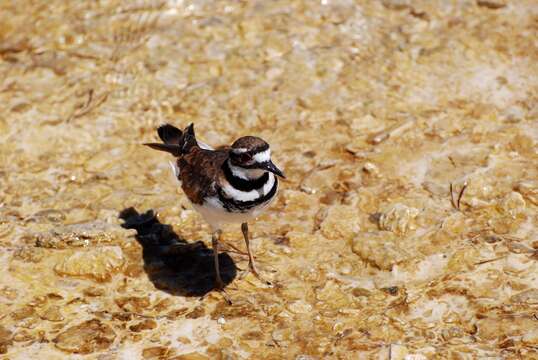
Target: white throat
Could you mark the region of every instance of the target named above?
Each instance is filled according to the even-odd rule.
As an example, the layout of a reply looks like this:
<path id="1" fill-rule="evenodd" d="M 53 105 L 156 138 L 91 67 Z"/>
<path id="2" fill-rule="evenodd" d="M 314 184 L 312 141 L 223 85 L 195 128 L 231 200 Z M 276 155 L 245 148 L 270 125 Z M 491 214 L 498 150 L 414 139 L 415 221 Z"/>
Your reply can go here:
<path id="1" fill-rule="evenodd" d="M 228 164 L 231 171 L 233 175 L 239 178 L 246 180 L 255 180 L 263 176 L 266 171 L 267 170 L 259 169 L 249 169 L 238 167 L 234 165 L 229 161 L 228 160 Z"/>

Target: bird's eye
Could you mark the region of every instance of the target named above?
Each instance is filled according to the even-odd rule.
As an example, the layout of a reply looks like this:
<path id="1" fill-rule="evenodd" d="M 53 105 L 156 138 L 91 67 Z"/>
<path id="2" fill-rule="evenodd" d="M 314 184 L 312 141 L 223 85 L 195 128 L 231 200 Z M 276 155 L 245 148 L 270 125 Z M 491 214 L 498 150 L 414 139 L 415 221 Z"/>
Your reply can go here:
<path id="1" fill-rule="evenodd" d="M 251 161 L 252 157 L 250 154 L 246 153 L 241 153 L 239 157 L 240 162 L 243 163 L 247 163 L 247 162 Z"/>

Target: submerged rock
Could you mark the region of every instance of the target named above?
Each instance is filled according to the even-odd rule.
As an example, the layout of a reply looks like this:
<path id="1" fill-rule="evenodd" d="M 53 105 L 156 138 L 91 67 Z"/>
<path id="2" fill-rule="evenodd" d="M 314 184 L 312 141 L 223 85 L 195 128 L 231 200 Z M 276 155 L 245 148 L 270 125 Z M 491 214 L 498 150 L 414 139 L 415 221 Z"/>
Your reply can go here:
<path id="1" fill-rule="evenodd" d="M 534 304 L 538 304 L 538 289 L 531 289 L 524 291 L 517 294 L 511 297 L 511 301 L 515 303 L 523 303 Z"/>
<path id="2" fill-rule="evenodd" d="M 54 269 L 57 274 L 65 276 L 84 277 L 91 278 L 98 281 L 107 281 L 111 279 L 112 275 L 120 269 L 124 263 L 124 257 L 121 248 L 117 246 L 109 246 L 92 249 L 82 250 L 75 251 L 56 265 Z"/>
<path id="3" fill-rule="evenodd" d="M 501 202 L 501 207 L 503 212 L 509 215 L 514 218 L 519 214 L 524 213 L 526 205 L 525 201 L 523 197 L 520 193 L 513 191 L 505 196 Z"/>
<path id="4" fill-rule="evenodd" d="M 136 297 L 133 296 L 129 297 L 125 297 L 119 298 L 115 300 L 116 303 L 122 310 L 132 312 L 140 312 L 144 309 L 148 308 L 150 305 L 150 299 L 147 297 Z"/>
<path id="5" fill-rule="evenodd" d="M 524 197 L 529 200 L 529 201 L 535 205 L 538 205 L 538 181 L 536 180 L 531 180 L 529 181 L 523 181 L 517 184 L 515 189 Z"/>
<path id="6" fill-rule="evenodd" d="M 0 326 L 0 354 L 5 354 L 7 351 L 7 347 L 12 344 L 12 335 L 11 331 L 10 331 L 1 325 Z"/>
<path id="7" fill-rule="evenodd" d="M 502 8 L 507 6 L 508 1 L 506 0 L 477 0 L 477 5 L 481 7 L 489 8 L 494 10 Z"/>
<path id="8" fill-rule="evenodd" d="M 391 344 L 390 349 L 390 359 L 393 360 L 405 360 L 409 352 L 406 346 L 395 344 Z"/>
<path id="9" fill-rule="evenodd" d="M 129 327 L 130 330 L 134 332 L 140 332 L 144 330 L 149 330 L 154 329 L 158 326 L 157 325 L 156 321 L 152 319 L 145 319 L 138 323 Z"/>
<path id="10" fill-rule="evenodd" d="M 205 360 L 209 359 L 209 357 L 200 353 L 196 352 L 192 352 L 194 353 L 190 353 L 177 356 L 172 359 L 174 360 Z"/>
<path id="11" fill-rule="evenodd" d="M 58 306 L 50 306 L 41 313 L 40 317 L 45 320 L 56 322 L 58 322 L 64 320 L 64 318 Z"/>
<path id="12" fill-rule="evenodd" d="M 35 307 L 28 305 L 26 305 L 16 310 L 11 312 L 11 317 L 15 320 L 19 321 L 30 317 L 34 315 L 35 313 Z"/>
<path id="13" fill-rule="evenodd" d="M 522 338 L 522 342 L 526 344 L 526 345 L 530 345 L 534 346 L 538 345 L 538 328 L 535 328 L 526 333 Z"/>
<path id="14" fill-rule="evenodd" d="M 87 354 L 108 349 L 115 339 L 116 335 L 110 326 L 104 324 L 99 320 L 93 319 L 71 327 L 62 332 L 55 338 L 53 340 L 57 348 L 67 352 L 81 354 Z"/>
<path id="15" fill-rule="evenodd" d="M 167 358 L 171 355 L 171 349 L 161 346 L 154 346 L 156 347 L 152 347 L 144 349 L 142 353 L 142 357 L 145 359 L 158 359 Z"/>
<path id="16" fill-rule="evenodd" d="M 377 267 L 384 270 L 389 270 L 396 264 L 410 258 L 411 256 L 407 251 L 400 246 L 396 237 L 391 232 L 363 232 L 353 239 L 352 250 L 355 254 L 359 255 L 364 261 L 371 263 Z"/>
<path id="17" fill-rule="evenodd" d="M 321 231 L 323 235 L 329 239 L 350 239 L 357 234 L 360 229 L 358 214 L 356 210 L 350 206 L 340 205 L 334 205 L 328 210 L 327 215 L 321 224 Z"/>
<path id="18" fill-rule="evenodd" d="M 74 247 L 93 246 L 100 244 L 108 244 L 117 239 L 127 238 L 135 232 L 132 230 L 123 228 L 118 225 L 110 224 L 100 220 L 78 224 L 68 225 L 53 229 L 49 231 L 35 234 L 35 246 L 47 248 L 57 248 L 61 249 Z"/>

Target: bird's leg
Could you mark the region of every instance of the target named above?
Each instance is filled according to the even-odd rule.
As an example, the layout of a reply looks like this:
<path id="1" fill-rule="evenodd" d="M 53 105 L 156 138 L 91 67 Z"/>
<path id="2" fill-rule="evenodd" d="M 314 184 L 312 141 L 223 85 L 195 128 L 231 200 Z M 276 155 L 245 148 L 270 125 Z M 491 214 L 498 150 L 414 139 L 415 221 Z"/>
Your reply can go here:
<path id="1" fill-rule="evenodd" d="M 218 254 L 218 248 L 220 237 L 222 232 L 219 228 L 218 230 L 214 231 L 212 235 L 212 245 L 214 256 L 215 273 L 216 273 L 215 283 L 216 287 L 220 290 L 224 289 L 224 283 L 221 278 L 220 273 Z"/>
<path id="2" fill-rule="evenodd" d="M 214 231 L 212 235 L 212 245 L 214 256 L 214 261 L 216 277 L 215 278 L 215 286 L 217 290 L 221 293 L 227 303 L 231 306 L 232 302 L 230 298 L 227 294 L 224 289 L 225 285 L 220 275 L 220 271 L 218 255 L 218 248 L 220 237 L 222 232 L 219 228 L 218 230 Z"/>
<path id="3" fill-rule="evenodd" d="M 269 285 L 272 283 L 266 280 L 261 276 L 256 268 L 254 260 L 254 258 L 250 249 L 249 240 L 248 227 L 248 223 L 246 223 L 248 222 L 242 223 L 241 228 L 245 241 L 247 249 L 249 260 L 249 267 L 251 272 L 259 279 Z"/>

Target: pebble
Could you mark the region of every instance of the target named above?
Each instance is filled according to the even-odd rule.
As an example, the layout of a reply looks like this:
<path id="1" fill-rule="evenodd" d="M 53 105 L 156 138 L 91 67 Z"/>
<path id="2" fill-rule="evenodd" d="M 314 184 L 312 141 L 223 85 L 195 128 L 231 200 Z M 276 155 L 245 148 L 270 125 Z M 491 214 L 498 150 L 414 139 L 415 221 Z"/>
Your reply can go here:
<path id="1" fill-rule="evenodd" d="M 379 219 L 379 226 L 381 230 L 385 230 L 393 232 L 400 235 L 406 233 L 410 230 L 416 229 L 413 221 L 417 216 L 419 214 L 419 210 L 415 208 L 406 206 L 405 204 L 397 203 L 392 205 L 385 211 L 381 215 Z"/>

